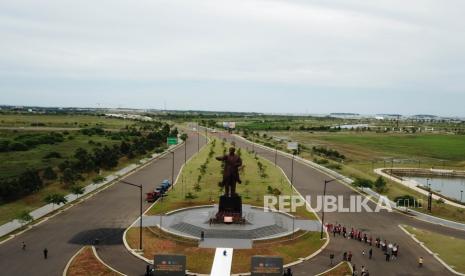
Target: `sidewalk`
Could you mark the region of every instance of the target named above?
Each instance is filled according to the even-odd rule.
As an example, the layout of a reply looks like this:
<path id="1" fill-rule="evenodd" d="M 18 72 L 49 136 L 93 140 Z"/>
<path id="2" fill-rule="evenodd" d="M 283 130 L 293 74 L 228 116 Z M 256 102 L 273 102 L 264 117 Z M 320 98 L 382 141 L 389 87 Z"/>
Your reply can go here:
<path id="1" fill-rule="evenodd" d="M 384 170 L 388 170 L 388 168 L 379 168 L 374 170 L 375 173 L 384 177 L 390 180 L 394 181 L 411 189 L 416 191 L 417 192 L 427 196 L 429 195 L 429 192 L 425 190 L 418 187 L 419 184 L 415 181 L 411 180 L 405 180 L 394 177 L 382 171 Z M 465 205 L 459 204 L 455 202 L 449 200 L 445 198 L 439 196 L 435 194 L 431 195 L 435 200 L 440 199 L 440 198 L 444 200 L 444 203 L 458 208 L 465 208 Z M 399 170 L 403 168 L 395 168 Z"/>
<path id="2" fill-rule="evenodd" d="M 114 173 L 110 175 L 106 176 L 104 181 L 99 183 L 93 183 L 86 186 L 84 193 L 77 198 L 77 196 L 73 194 L 66 195 L 67 203 L 63 205 L 58 205 L 48 204 L 36 209 L 30 213 L 34 220 L 40 219 L 49 214 L 64 206 L 68 205 L 79 200 L 89 194 L 105 186 L 123 176 L 155 159 L 156 158 L 164 154 L 168 151 L 181 144 L 171 147 L 166 151 L 162 153 L 154 154 L 149 158 L 141 159 L 138 163 L 129 165 Z M 0 237 L 7 235 L 12 232 L 19 229 L 23 226 L 18 219 L 16 219 L 11 221 L 0 226 Z"/>

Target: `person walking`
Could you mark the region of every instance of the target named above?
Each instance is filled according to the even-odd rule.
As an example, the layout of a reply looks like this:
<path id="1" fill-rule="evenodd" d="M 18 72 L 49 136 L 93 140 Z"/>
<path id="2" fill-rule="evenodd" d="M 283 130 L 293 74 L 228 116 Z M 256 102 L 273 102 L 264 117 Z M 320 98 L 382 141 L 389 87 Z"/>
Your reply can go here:
<path id="1" fill-rule="evenodd" d="M 348 261 L 351 262 L 352 258 L 352 253 L 350 250 L 348 256 Z"/>
<path id="2" fill-rule="evenodd" d="M 364 258 L 365 254 L 365 250 L 362 250 L 362 255 Z"/>
<path id="3" fill-rule="evenodd" d="M 47 259 L 48 257 L 48 249 L 46 248 L 44 248 L 43 253 L 44 259 Z"/>
<path id="4" fill-rule="evenodd" d="M 343 261 L 347 261 L 347 252 L 344 252 L 343 255 Z"/>
<path id="5" fill-rule="evenodd" d="M 22 243 L 22 250 L 25 251 L 26 249 L 26 245 L 24 241 Z"/>
<path id="6" fill-rule="evenodd" d="M 353 267 L 353 273 L 352 274 L 353 276 L 357 276 L 358 274 L 358 272 L 355 265 L 353 265 L 352 269 Z"/>
<path id="7" fill-rule="evenodd" d="M 372 259 L 373 252 L 372 248 L 370 248 L 369 253 L 369 259 Z"/>
<path id="8" fill-rule="evenodd" d="M 419 257 L 418 262 L 418 264 L 420 268 L 423 267 L 423 260 L 424 262 L 423 257 Z"/>
<path id="9" fill-rule="evenodd" d="M 293 276 L 293 274 L 291 268 L 287 268 L 285 275 L 288 276 Z"/>

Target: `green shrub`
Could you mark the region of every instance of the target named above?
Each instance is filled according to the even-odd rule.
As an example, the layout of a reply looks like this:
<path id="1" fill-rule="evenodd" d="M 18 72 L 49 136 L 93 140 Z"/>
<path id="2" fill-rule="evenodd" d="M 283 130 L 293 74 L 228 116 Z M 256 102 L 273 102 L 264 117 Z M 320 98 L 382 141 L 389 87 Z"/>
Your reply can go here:
<path id="1" fill-rule="evenodd" d="M 372 188 L 373 186 L 373 182 L 370 180 L 361 178 L 357 178 L 353 183 L 353 185 L 357 187 L 368 188 Z"/>

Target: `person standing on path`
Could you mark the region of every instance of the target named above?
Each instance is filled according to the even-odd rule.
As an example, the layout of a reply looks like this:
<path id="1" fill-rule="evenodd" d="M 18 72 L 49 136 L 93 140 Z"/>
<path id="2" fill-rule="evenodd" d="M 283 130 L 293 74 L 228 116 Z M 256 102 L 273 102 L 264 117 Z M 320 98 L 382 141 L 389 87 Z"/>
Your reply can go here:
<path id="1" fill-rule="evenodd" d="M 43 253 L 44 259 L 47 259 L 48 257 L 48 249 L 46 248 L 44 248 Z"/>
<path id="2" fill-rule="evenodd" d="M 420 257 L 418 260 L 418 264 L 420 268 L 423 266 L 423 257 Z"/>

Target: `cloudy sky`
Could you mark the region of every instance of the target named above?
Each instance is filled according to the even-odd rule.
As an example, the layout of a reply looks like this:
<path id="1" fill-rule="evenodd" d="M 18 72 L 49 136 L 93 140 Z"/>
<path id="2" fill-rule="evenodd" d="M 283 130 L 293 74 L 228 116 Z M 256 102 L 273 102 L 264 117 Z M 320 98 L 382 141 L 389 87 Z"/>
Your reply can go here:
<path id="1" fill-rule="evenodd" d="M 230 1 L 218 0 L 131 0 L 40 0 L 0 0 L 0 104 L 57 106 L 163 108 L 165 102 L 168 109 L 183 109 L 315 113 L 335 112 L 429 114 L 465 116 L 465 0 L 436 1 L 424 0 L 234 0 Z"/>

